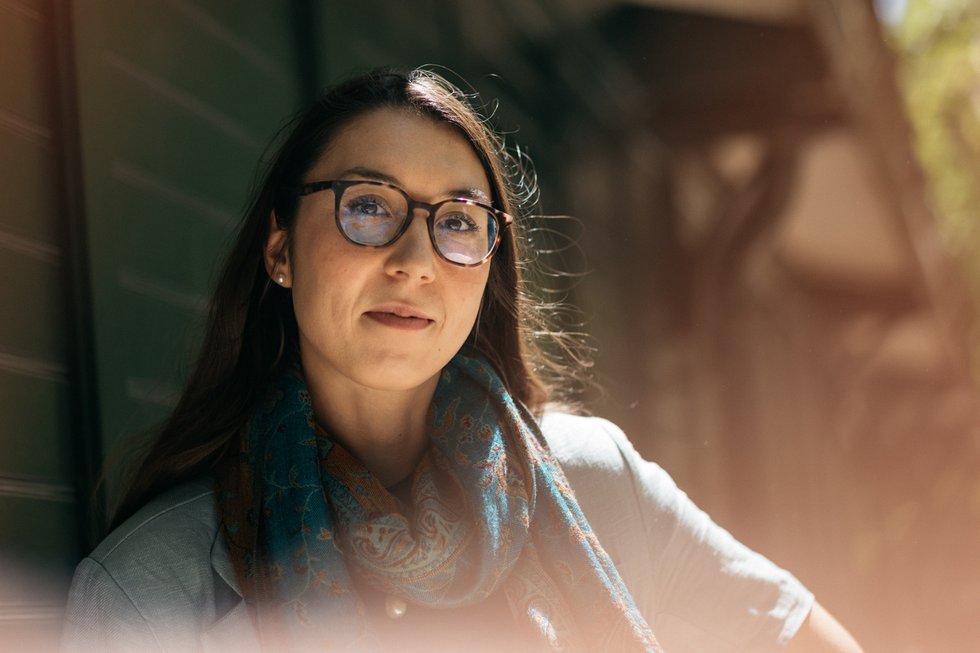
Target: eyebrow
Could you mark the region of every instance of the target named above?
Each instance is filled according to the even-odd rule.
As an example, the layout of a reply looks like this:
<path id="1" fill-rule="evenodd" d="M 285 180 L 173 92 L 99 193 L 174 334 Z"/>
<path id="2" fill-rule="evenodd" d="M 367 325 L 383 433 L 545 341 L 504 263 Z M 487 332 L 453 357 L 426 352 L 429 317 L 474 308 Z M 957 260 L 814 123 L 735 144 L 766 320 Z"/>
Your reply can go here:
<path id="1" fill-rule="evenodd" d="M 402 185 L 396 177 L 374 169 L 357 166 L 348 169 L 339 174 L 341 178 L 351 178 L 373 180 L 385 182 L 397 186 L 401 189 Z M 447 196 L 466 199 L 483 202 L 488 204 L 492 202 L 492 198 L 485 192 L 481 189 L 473 187 L 448 190 Z"/>

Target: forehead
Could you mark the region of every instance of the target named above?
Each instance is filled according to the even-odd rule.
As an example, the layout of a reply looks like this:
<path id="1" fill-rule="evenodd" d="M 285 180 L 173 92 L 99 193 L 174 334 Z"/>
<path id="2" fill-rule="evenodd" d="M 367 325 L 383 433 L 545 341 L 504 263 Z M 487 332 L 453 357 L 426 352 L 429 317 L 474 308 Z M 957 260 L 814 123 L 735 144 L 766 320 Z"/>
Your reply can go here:
<path id="1" fill-rule="evenodd" d="M 447 123 L 400 108 L 380 108 L 357 117 L 340 129 L 326 149 L 311 172 L 311 178 L 330 179 L 352 176 L 349 171 L 357 169 L 375 170 L 391 177 L 409 191 L 437 194 L 452 189 L 473 188 L 492 195 L 484 168 L 473 147 L 457 128 Z"/>

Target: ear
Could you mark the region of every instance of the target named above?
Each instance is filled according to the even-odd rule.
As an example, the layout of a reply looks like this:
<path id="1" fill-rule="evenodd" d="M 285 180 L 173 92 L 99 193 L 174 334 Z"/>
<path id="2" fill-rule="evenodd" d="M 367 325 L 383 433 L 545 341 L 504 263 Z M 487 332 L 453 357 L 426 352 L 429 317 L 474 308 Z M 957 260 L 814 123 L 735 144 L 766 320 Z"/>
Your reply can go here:
<path id="1" fill-rule="evenodd" d="M 274 210 L 270 214 L 270 221 L 269 230 L 264 252 L 264 261 L 266 270 L 270 278 L 276 283 L 287 288 L 292 287 L 292 279 L 288 255 L 288 235 L 285 229 L 279 227 Z"/>

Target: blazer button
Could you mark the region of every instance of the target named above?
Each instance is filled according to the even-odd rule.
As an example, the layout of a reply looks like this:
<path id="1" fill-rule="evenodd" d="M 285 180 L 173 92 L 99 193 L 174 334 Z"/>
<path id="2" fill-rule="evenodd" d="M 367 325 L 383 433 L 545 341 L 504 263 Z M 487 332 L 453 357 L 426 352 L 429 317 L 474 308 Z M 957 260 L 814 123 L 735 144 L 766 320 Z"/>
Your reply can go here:
<path id="1" fill-rule="evenodd" d="M 385 599 L 385 609 L 389 618 L 394 619 L 398 619 L 404 616 L 407 611 L 408 605 L 406 601 L 396 596 L 388 595 Z"/>

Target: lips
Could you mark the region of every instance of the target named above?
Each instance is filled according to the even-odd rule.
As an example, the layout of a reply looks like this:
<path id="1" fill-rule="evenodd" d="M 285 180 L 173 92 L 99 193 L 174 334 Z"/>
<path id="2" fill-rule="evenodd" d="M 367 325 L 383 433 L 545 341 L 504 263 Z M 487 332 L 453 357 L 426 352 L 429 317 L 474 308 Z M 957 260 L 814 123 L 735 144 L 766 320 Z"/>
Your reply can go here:
<path id="1" fill-rule="evenodd" d="M 364 313 L 365 317 L 377 323 L 393 328 L 405 330 L 423 330 L 436 321 L 427 313 L 410 305 L 398 303 L 387 303 L 372 308 Z"/>

